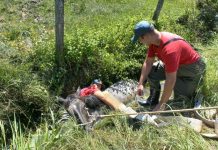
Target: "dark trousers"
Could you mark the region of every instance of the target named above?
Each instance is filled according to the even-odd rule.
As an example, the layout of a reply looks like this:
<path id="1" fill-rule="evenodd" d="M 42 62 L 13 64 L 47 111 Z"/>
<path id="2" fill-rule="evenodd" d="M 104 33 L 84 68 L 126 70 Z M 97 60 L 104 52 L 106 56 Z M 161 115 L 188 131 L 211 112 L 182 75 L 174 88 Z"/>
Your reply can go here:
<path id="1" fill-rule="evenodd" d="M 174 99 L 176 99 L 176 97 L 185 97 L 189 99 L 193 98 L 194 94 L 195 93 L 198 86 L 202 81 L 203 75 L 204 77 L 205 69 L 206 65 L 202 59 L 199 59 L 198 61 L 192 64 L 186 65 L 181 65 L 177 71 L 177 77 L 174 89 Z M 158 61 L 156 62 L 155 62 L 150 73 L 148 77 L 148 81 L 150 85 L 150 87 L 158 90 L 159 84 L 160 86 L 160 81 L 165 80 L 165 70 L 163 62 L 159 61 Z"/>

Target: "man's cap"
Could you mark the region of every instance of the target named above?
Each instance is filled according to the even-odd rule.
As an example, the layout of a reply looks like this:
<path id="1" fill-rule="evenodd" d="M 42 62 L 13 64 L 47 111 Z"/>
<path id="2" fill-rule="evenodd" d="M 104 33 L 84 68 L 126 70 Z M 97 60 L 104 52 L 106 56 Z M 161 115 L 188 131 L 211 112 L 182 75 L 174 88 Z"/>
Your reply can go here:
<path id="1" fill-rule="evenodd" d="M 134 28 L 134 35 L 131 39 L 132 42 L 135 43 L 137 42 L 140 36 L 142 36 L 147 33 L 153 30 L 154 30 L 154 28 L 153 24 L 152 24 L 147 21 L 141 21 L 137 23 Z"/>
<path id="2" fill-rule="evenodd" d="M 92 83 L 93 84 L 101 84 L 102 86 L 102 81 L 99 79 L 94 79 Z"/>

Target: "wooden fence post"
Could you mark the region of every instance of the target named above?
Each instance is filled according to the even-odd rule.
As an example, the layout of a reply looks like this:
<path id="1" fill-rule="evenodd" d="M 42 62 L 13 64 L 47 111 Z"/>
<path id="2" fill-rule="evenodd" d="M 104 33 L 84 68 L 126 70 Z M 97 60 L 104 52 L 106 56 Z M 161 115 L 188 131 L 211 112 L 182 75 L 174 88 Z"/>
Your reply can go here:
<path id="1" fill-rule="evenodd" d="M 158 21 L 158 18 L 161 10 L 164 3 L 164 0 L 158 0 L 158 5 L 157 3 L 156 9 L 153 15 L 152 20 L 156 22 Z"/>
<path id="2" fill-rule="evenodd" d="M 55 0 L 55 28 L 56 44 L 55 42 L 56 50 L 55 56 L 57 67 L 60 68 L 58 67 L 63 67 L 64 65 L 64 0 Z"/>

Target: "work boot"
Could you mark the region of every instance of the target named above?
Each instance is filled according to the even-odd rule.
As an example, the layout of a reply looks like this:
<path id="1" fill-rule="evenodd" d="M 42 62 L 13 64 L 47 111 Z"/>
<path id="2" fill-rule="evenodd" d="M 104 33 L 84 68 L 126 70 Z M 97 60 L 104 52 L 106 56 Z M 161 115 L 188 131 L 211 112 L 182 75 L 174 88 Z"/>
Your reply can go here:
<path id="1" fill-rule="evenodd" d="M 142 100 L 138 100 L 138 103 L 142 106 L 148 106 L 155 105 L 159 103 L 160 91 L 161 91 L 161 87 L 160 84 L 158 90 L 151 88 L 150 89 L 150 95 L 147 99 L 146 101 Z"/>

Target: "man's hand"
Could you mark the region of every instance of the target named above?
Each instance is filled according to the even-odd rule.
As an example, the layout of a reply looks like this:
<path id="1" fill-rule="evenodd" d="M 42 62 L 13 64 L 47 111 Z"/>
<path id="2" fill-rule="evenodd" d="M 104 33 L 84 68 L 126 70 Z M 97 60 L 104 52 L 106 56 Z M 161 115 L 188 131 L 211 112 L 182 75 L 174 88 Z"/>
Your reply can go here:
<path id="1" fill-rule="evenodd" d="M 143 85 L 147 79 L 148 75 L 150 72 L 155 58 L 153 57 L 147 57 L 143 64 L 141 72 L 140 79 L 138 83 L 137 94 L 140 96 L 144 95 L 143 94 L 143 87 L 144 89 Z"/>
<path id="2" fill-rule="evenodd" d="M 144 88 L 142 84 L 140 84 L 139 86 L 138 84 L 137 93 L 140 97 L 141 96 L 143 95 L 143 90 Z"/>
<path id="3" fill-rule="evenodd" d="M 176 73 L 178 72 L 174 72 L 170 73 L 166 73 L 166 78 L 164 86 L 164 88 L 160 102 L 159 102 L 153 110 L 154 111 L 161 111 L 165 109 L 165 105 L 169 99 L 171 95 L 173 89 L 176 81 Z"/>
<path id="4" fill-rule="evenodd" d="M 161 111 L 165 110 L 165 104 L 158 103 L 153 110 L 154 111 Z"/>

